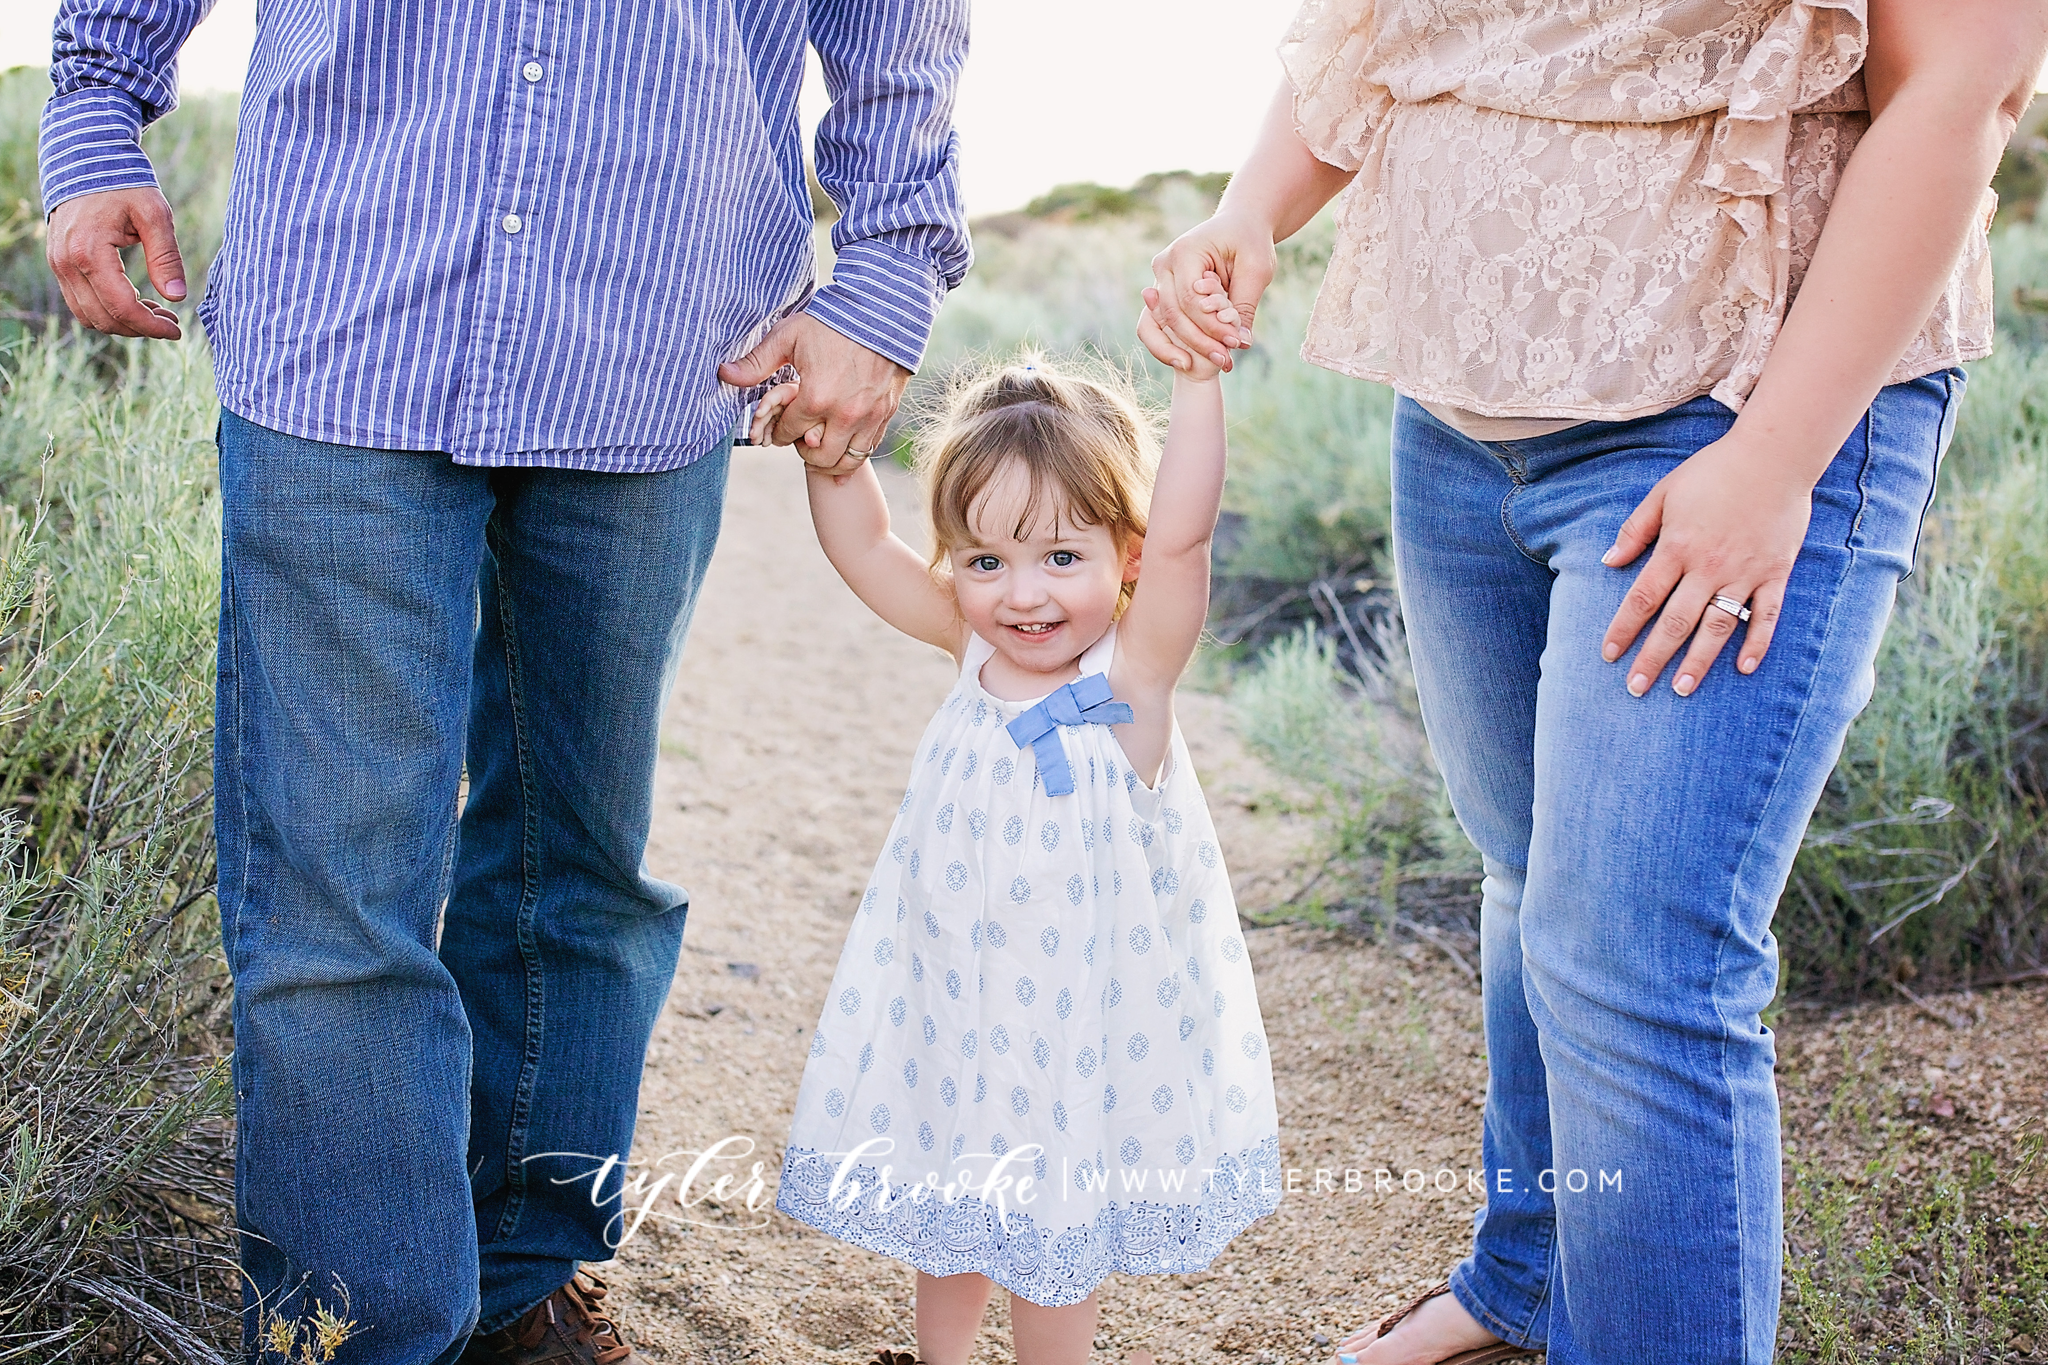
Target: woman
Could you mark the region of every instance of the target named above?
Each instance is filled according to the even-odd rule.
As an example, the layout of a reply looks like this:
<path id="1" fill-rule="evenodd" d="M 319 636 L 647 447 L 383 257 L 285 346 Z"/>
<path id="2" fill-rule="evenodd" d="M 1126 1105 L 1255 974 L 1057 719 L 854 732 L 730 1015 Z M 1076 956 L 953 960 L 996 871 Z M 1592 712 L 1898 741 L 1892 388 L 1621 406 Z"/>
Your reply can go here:
<path id="1" fill-rule="evenodd" d="M 1139 335 L 1166 364 L 1228 359 L 1274 269 L 1275 247 L 1342 189 L 1337 247 L 1303 349 L 1312 361 L 1399 389 L 1393 448 L 1395 553 L 1424 718 L 1462 824 L 1484 857 L 1482 950 L 1490 1079 L 1482 1141 L 1489 1186 L 1470 1257 L 1384 1328 L 1339 1344 L 1364 1365 L 1507 1360 L 1545 1346 L 1552 1362 L 1767 1362 L 1773 1355 L 1782 1249 L 1773 1037 L 1759 1019 L 1777 984 L 1773 908 L 1849 723 L 1871 694 L 1875 650 L 1915 543 L 1964 380 L 1957 364 L 1989 350 L 1988 181 L 2048 50 L 2048 5 L 2039 0 L 1577 0 L 1309 0 L 1282 49 L 1288 79 L 1216 214 L 1159 255 Z M 1202 303 L 1193 286 L 1210 269 L 1225 278 L 1234 310 Z"/>

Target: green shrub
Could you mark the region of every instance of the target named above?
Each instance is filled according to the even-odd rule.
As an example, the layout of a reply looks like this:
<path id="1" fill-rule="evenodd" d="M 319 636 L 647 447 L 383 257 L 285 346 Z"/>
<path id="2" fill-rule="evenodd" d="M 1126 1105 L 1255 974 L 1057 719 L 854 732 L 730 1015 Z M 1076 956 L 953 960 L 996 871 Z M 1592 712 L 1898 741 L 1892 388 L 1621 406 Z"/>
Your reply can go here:
<path id="1" fill-rule="evenodd" d="M 0 1359 L 52 1360 L 91 1349 L 125 1357 L 211 1362 L 238 1334 L 231 1263 L 231 1095 L 227 1075 L 228 983 L 218 937 L 210 827 L 211 664 L 219 582 L 211 372 L 199 346 L 122 344 L 117 383 L 105 383 L 96 342 L 52 338 L 15 349 L 0 369 L 0 985 L 0 1345 Z"/>

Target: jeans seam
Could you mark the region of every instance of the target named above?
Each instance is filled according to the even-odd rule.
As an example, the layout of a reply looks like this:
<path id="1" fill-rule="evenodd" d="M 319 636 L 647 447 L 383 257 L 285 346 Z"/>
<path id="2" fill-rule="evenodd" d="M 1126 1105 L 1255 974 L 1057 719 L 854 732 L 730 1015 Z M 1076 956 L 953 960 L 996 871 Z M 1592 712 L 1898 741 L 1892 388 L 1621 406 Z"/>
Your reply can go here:
<path id="1" fill-rule="evenodd" d="M 1500 519 L 1504 531 L 1522 556 L 1538 566 L 1548 569 L 1549 565 L 1526 544 L 1513 523 L 1511 512 L 1514 498 L 1528 486 L 1521 472 L 1504 460 L 1503 464 L 1513 486 L 1502 499 L 1500 507 Z"/>
<path id="2" fill-rule="evenodd" d="M 1906 570 L 1900 581 L 1911 578 L 1917 566 L 1918 552 L 1924 536 L 1925 521 L 1929 515 L 1937 491 L 1939 475 L 1950 440 L 1944 438 L 1944 433 L 1952 440 L 1955 406 L 1960 399 L 1957 389 L 1958 372 L 1952 369 L 1940 374 L 1945 393 L 1943 415 L 1937 429 L 1935 454 L 1927 492 L 1914 533 L 1913 543 L 1908 556 Z"/>
<path id="3" fill-rule="evenodd" d="M 508 699 L 519 778 L 522 840 L 522 890 L 515 922 L 516 941 L 526 976 L 525 1046 L 508 1124 L 507 1157 L 507 1197 L 493 1241 L 512 1236 L 523 1213 L 526 1189 L 523 1149 L 540 1067 L 544 1026 L 544 981 L 532 924 L 539 895 L 538 834 L 531 751 L 528 741 L 516 623 L 512 611 L 512 589 L 505 559 L 496 543 L 488 548 L 497 558 L 499 625 L 504 642 Z"/>
<path id="4" fill-rule="evenodd" d="M 1860 534 L 1863 518 L 1869 502 L 1869 494 L 1866 481 L 1869 476 L 1871 464 L 1870 453 L 1875 444 L 1874 417 L 1877 406 L 1874 402 L 1865 412 L 1862 421 L 1865 451 L 1863 461 L 1857 475 L 1856 486 L 1860 501 L 1850 527 L 1845 548 L 1853 552 L 1856 540 Z"/>
<path id="5" fill-rule="evenodd" d="M 1754 853 L 1764 830 L 1764 815 L 1770 810 L 1784 777 L 1787 765 L 1782 759 L 1776 766 L 1770 785 L 1756 808 L 1759 813 L 1750 836 L 1735 859 L 1731 873 L 1731 905 L 1716 949 L 1711 997 L 1717 1019 L 1721 1021 L 1720 1071 L 1723 1093 L 1732 1097 L 1734 1087 L 1731 1075 L 1726 1022 L 1720 995 L 1723 959 L 1734 932 L 1733 897 L 1744 868 Z M 1870 412 L 1865 413 L 1866 444 L 1863 462 L 1858 474 L 1859 504 L 1845 550 L 1847 561 L 1837 580 L 1836 589 L 1827 595 L 1827 609 L 1819 634 L 1819 651 L 1824 654 L 1831 635 L 1843 585 L 1853 576 L 1859 556 L 1855 547 L 1855 526 L 1859 526 L 1868 504 L 1867 479 L 1871 465 Z M 1809 687 L 1783 748 L 1787 756 L 1796 749 L 1810 710 L 1813 690 Z M 1742 1177 L 1742 1148 L 1735 1138 L 1734 1106 L 1731 1098 L 1726 1109 L 1730 1134 L 1731 1169 L 1739 1190 Z M 1743 1204 L 1738 1198 L 1734 1212 L 1737 1266 L 1744 1263 L 1743 1247 L 1753 1241 L 1756 1233 L 1743 1227 Z M 1737 1281 L 1735 1333 L 1739 1340 L 1747 1336 L 1747 1325 L 1743 1318 L 1742 1285 Z"/>

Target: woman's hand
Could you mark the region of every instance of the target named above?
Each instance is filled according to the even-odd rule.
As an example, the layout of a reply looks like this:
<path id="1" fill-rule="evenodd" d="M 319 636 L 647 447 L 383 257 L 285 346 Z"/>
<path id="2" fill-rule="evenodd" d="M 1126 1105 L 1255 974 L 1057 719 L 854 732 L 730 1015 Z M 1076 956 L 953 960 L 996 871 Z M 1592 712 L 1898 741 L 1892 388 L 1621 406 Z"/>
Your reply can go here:
<path id="1" fill-rule="evenodd" d="M 1628 517 L 1602 562 L 1616 569 L 1631 563 L 1654 543 L 1655 547 L 1606 632 L 1601 652 L 1609 662 L 1620 659 L 1655 615 L 1657 620 L 1630 669 L 1628 691 L 1642 697 L 1689 638 L 1691 642 L 1672 684 L 1679 696 L 1691 695 L 1740 622 L 1736 615 L 1712 604 L 1716 595 L 1747 603 L 1752 611 L 1736 666 L 1744 674 L 1754 673 L 1766 653 L 1810 519 L 1812 485 L 1785 460 L 1733 433 L 1701 449 L 1662 479 Z"/>
<path id="2" fill-rule="evenodd" d="M 1138 334 L 1155 359 L 1186 373 L 1198 356 L 1225 372 L 1232 367 L 1230 351 L 1252 345 L 1252 326 L 1259 300 L 1274 277 L 1277 261 L 1273 228 L 1249 216 L 1223 211 L 1180 236 L 1152 260 L 1156 289 L 1146 291 L 1147 310 Z M 1224 292 L 1221 297 L 1200 288 L 1205 276 L 1218 280 Z"/>
<path id="3" fill-rule="evenodd" d="M 1241 317 L 1215 272 L 1209 271 L 1196 281 L 1192 297 L 1195 312 L 1204 320 L 1226 327 L 1240 327 Z M 1159 320 L 1162 297 L 1158 289 L 1149 287 L 1141 292 L 1145 303 L 1138 322 L 1137 333 L 1156 357 L 1163 349 L 1173 349 Z M 1183 363 L 1176 365 L 1183 377 L 1196 383 L 1213 380 L 1227 367 L 1211 356 L 1198 351 L 1192 355 L 1183 353 Z"/>

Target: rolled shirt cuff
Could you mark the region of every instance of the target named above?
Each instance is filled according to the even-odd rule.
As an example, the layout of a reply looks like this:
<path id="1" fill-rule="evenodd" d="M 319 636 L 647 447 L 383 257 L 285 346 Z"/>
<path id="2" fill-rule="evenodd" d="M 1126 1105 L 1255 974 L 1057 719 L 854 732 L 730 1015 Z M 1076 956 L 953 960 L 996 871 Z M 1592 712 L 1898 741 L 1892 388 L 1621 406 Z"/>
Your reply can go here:
<path id="1" fill-rule="evenodd" d="M 54 96 L 44 108 L 40 128 L 40 168 L 42 205 L 45 216 L 63 201 L 89 193 L 157 185 L 156 175 L 140 144 L 143 121 L 141 105 L 130 95 L 113 87 L 93 86 Z"/>
<path id="2" fill-rule="evenodd" d="M 914 373 L 919 366 L 944 294 L 936 265 L 871 238 L 847 244 L 835 257 L 832 281 L 817 291 L 804 309 L 811 317 Z"/>

